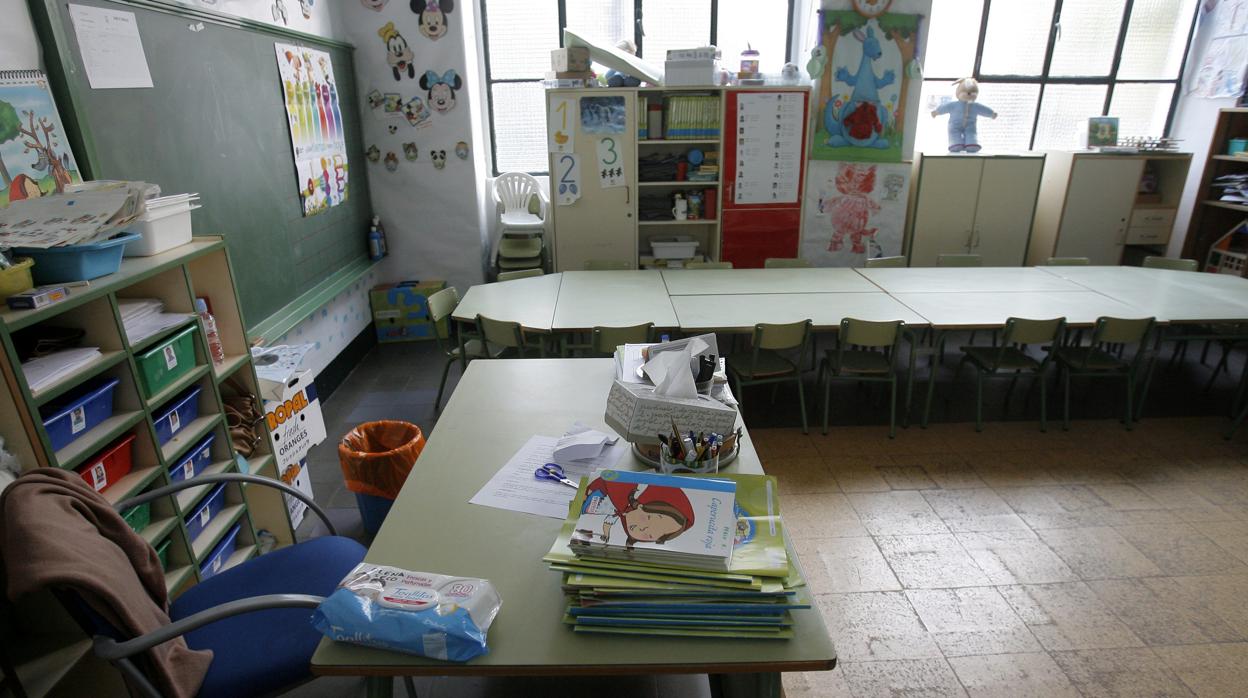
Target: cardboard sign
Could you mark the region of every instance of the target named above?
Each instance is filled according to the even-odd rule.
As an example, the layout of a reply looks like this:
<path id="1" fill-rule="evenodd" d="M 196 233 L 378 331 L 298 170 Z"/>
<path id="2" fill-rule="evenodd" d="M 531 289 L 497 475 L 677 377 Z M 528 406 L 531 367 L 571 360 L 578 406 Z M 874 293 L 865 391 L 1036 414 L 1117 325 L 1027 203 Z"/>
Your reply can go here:
<path id="1" fill-rule="evenodd" d="M 302 459 L 296 463 L 286 466 L 280 473 L 280 477 L 283 482 L 294 487 L 311 498 L 313 494 L 307 460 Z M 289 495 L 283 495 L 288 511 L 292 527 L 296 528 L 301 524 L 308 508 L 304 502 Z"/>
<path id="2" fill-rule="evenodd" d="M 269 400 L 272 393 L 265 385 L 261 386 L 272 448 L 280 470 L 304 458 L 311 448 L 325 439 L 326 432 L 321 409 L 315 386 L 312 382 L 310 371 L 301 371 L 286 384 L 279 400 Z"/>

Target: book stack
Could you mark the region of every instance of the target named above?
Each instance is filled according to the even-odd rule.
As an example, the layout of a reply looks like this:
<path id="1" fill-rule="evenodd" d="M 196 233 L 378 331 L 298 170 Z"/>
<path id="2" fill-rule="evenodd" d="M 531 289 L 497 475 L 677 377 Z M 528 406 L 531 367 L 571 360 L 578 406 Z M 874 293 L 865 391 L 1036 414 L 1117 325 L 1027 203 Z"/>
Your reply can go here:
<path id="1" fill-rule="evenodd" d="M 665 129 L 664 138 L 672 140 L 718 139 L 720 133 L 720 116 L 719 97 L 712 95 L 673 95 L 665 99 L 665 112 L 663 118 Z M 650 138 L 656 137 L 651 133 Z"/>
<path id="2" fill-rule="evenodd" d="M 561 531 L 543 560 L 563 575 L 562 586 L 568 600 L 563 621 L 579 633 L 595 633 L 763 639 L 792 639 L 792 610 L 811 608 L 802 577 L 787 551 L 775 479 L 764 475 L 676 476 L 605 470 L 582 480 Z"/>
<path id="3" fill-rule="evenodd" d="M 1218 200 L 1226 202 L 1240 204 L 1248 204 L 1248 174 L 1227 174 L 1216 178 L 1212 181 L 1212 187 L 1223 190 Z"/>

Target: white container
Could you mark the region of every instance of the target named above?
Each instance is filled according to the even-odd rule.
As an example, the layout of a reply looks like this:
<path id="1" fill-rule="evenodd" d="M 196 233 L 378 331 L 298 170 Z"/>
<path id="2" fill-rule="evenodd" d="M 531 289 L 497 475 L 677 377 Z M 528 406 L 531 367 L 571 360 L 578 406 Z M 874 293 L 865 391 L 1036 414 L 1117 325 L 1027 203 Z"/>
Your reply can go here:
<path id="1" fill-rule="evenodd" d="M 650 242 L 653 256 L 657 259 L 687 259 L 697 256 L 698 241 L 691 236 L 670 236 L 664 237 L 651 238 Z"/>
<path id="2" fill-rule="evenodd" d="M 674 86 L 713 86 L 717 84 L 718 67 L 715 60 L 669 60 L 665 62 L 664 85 L 669 87 Z"/>
<path id="3" fill-rule="evenodd" d="M 196 205 L 186 206 L 175 205 L 148 211 L 130 227 L 130 231 L 141 234 L 141 238 L 125 246 L 125 257 L 152 256 L 190 242 L 192 238 L 191 211 L 200 207 Z"/>

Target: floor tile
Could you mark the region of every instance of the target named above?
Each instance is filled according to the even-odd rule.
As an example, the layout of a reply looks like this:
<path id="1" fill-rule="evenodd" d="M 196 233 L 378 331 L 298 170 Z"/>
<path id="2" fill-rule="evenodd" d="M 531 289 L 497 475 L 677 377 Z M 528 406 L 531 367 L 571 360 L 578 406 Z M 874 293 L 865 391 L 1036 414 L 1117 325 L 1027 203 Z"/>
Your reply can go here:
<path id="1" fill-rule="evenodd" d="M 1080 696 L 1065 674 L 1049 655 L 1042 653 L 952 657 L 948 661 L 971 698 L 1001 698 L 1007 696 L 1014 698 L 1076 698 Z"/>
<path id="2" fill-rule="evenodd" d="M 897 491 L 880 493 L 853 493 L 848 495 L 848 499 L 869 532 L 873 535 L 891 535 L 914 534 L 947 533 L 947 528 L 919 492 L 909 491 Z"/>
<path id="3" fill-rule="evenodd" d="M 1143 583 L 1160 596 L 1175 599 L 1189 607 L 1202 607 L 1208 609 L 1231 627 L 1242 637 L 1248 638 L 1248 575 L 1211 575 L 1207 576 L 1158 577 L 1142 579 Z"/>
<path id="4" fill-rule="evenodd" d="M 951 534 L 928 535 L 878 536 L 876 540 L 887 561 L 904 587 L 908 589 L 928 589 L 988 585 L 988 578 Z"/>
<path id="5" fill-rule="evenodd" d="M 1160 575 L 1163 571 L 1145 556 L 1113 528 L 1105 527 L 1063 529 L 1045 529 L 1037 531 L 1041 539 L 1083 579 L 1125 578 Z"/>
<path id="6" fill-rule="evenodd" d="M 985 572 L 991 584 L 1036 584 L 1077 581 L 1079 576 L 1030 529 L 973 533 L 956 533 L 955 536 L 975 562 Z"/>
<path id="7" fill-rule="evenodd" d="M 951 531 L 958 532 L 982 531 L 1021 530 L 1029 529 L 1025 523 L 997 493 L 989 489 L 966 489 L 922 492 L 924 498 Z"/>
<path id="8" fill-rule="evenodd" d="M 1242 635 L 1205 605 L 1174 594 L 1160 593 L 1148 583 L 1152 580 L 1125 579 L 1089 581 L 1088 585 L 1102 602 L 1147 645 L 1169 645 L 1235 641 L 1245 639 Z"/>
<path id="9" fill-rule="evenodd" d="M 1221 521 L 1219 522 L 1199 522 L 1192 524 L 1195 528 L 1210 539 L 1215 544 L 1241 562 L 1248 563 L 1248 521 Z"/>
<path id="10" fill-rule="evenodd" d="M 979 454 L 965 454 L 969 463 L 983 482 L 990 487 L 997 488 L 1053 485 L 1057 483 L 1046 471 L 1025 462 L 1011 462 L 998 453 L 983 453 Z M 1016 458 L 1022 457 L 1012 454 Z"/>
<path id="11" fill-rule="evenodd" d="M 1234 511 L 1214 504 L 1202 496 L 1190 484 L 1181 482 L 1136 482 L 1135 485 L 1143 492 L 1160 503 L 1163 508 L 1174 513 L 1180 520 L 1188 522 L 1207 522 L 1236 520 L 1240 519 Z"/>
<path id="12" fill-rule="evenodd" d="M 921 696 L 944 697 L 967 696 L 953 671 L 944 659 L 927 659 L 853 663 L 846 663 L 842 668 L 855 698 L 891 698 L 899 696 Z"/>
<path id="13" fill-rule="evenodd" d="M 1059 650 L 1137 647 L 1143 644 L 1097 597 L 1087 585 L 1077 582 L 1043 585 L 1020 585 L 999 587 L 999 591 L 1044 647 L 1050 651 Z"/>
<path id="14" fill-rule="evenodd" d="M 910 590 L 905 593 L 916 612 L 946 657 L 1033 652 L 1043 651 L 1026 626 L 995 588 L 989 587 L 973 588 Z"/>
<path id="15" fill-rule="evenodd" d="M 814 593 L 839 593 L 899 590 L 901 586 L 871 537 L 855 537 L 851 538 L 797 539 L 794 544 L 807 575 L 807 582 Z"/>
<path id="16" fill-rule="evenodd" d="M 1206 697 L 1242 695 L 1248 688 L 1248 643 L 1233 643 L 1229 644 L 1213 644 L 1155 648 L 1154 651 L 1171 671 L 1199 697 Z"/>
<path id="17" fill-rule="evenodd" d="M 1147 557 L 1167 575 L 1192 575 L 1248 572 L 1248 567 L 1191 525 L 1181 523 L 1166 525 L 1119 526 L 1114 528 L 1119 534 Z"/>
<path id="18" fill-rule="evenodd" d="M 816 597 L 817 604 L 823 615 L 830 635 L 834 640 L 839 660 L 843 662 L 876 661 L 906 659 L 938 658 L 943 655 L 902 592 L 868 592 L 851 594 L 823 594 Z"/>
<path id="19" fill-rule="evenodd" d="M 938 488 L 936 483 L 929 478 L 923 467 L 915 465 L 891 465 L 878 467 L 877 470 L 893 490 L 921 490 Z"/>
<path id="20" fill-rule="evenodd" d="M 786 698 L 851 698 L 852 694 L 849 686 L 843 674 L 842 668 L 839 666 L 831 671 L 813 672 L 789 672 L 782 674 L 782 685 Z"/>
<path id="21" fill-rule="evenodd" d="M 944 462 L 927 463 L 923 466 L 929 477 L 942 489 L 963 489 L 985 487 L 987 486 L 972 467 L 957 457 Z"/>
<path id="22" fill-rule="evenodd" d="M 778 490 L 782 496 L 832 492 L 840 491 L 836 480 L 820 458 L 802 457 L 792 458 L 773 458 L 763 461 L 763 466 L 768 475 L 776 477 Z"/>
<path id="23" fill-rule="evenodd" d="M 889 484 L 876 468 L 881 459 L 860 457 L 856 458 L 835 457 L 830 459 L 825 457 L 824 461 L 831 472 L 841 490 L 847 493 L 866 492 L 886 492 L 892 489 Z"/>
<path id="24" fill-rule="evenodd" d="M 1193 695 L 1174 673 L 1167 669 L 1158 656 L 1148 649 L 1102 649 L 1094 650 L 1053 652 L 1052 656 L 1074 685 L 1088 698 L 1132 698 L 1144 696 L 1156 698 L 1184 697 Z"/>
<path id="25" fill-rule="evenodd" d="M 781 498 L 782 516 L 786 530 L 795 538 L 859 537 L 868 535 L 868 531 L 861 523 L 858 516 L 844 495 L 833 493 L 816 494 L 790 495 Z"/>

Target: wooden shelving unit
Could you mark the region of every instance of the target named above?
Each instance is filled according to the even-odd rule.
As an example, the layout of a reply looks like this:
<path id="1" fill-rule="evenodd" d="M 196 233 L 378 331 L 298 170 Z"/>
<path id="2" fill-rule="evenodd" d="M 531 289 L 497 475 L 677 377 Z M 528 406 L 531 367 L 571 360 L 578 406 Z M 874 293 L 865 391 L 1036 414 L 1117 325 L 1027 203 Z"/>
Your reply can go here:
<path id="1" fill-rule="evenodd" d="M 1197 194 L 1199 205 L 1194 207 L 1182 251 L 1183 257 L 1197 260 L 1203 269 L 1206 265 L 1211 247 L 1224 235 L 1248 216 L 1248 205 L 1219 201 L 1221 190 L 1212 186 L 1213 180 L 1225 174 L 1248 173 L 1248 158 L 1226 155 L 1229 140 L 1235 138 L 1248 138 L 1248 108 L 1238 107 L 1221 109 L 1209 145 L 1209 156 L 1206 162 Z M 1247 265 L 1241 273 L 1248 273 Z"/>

